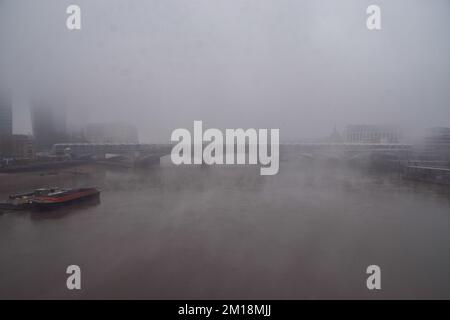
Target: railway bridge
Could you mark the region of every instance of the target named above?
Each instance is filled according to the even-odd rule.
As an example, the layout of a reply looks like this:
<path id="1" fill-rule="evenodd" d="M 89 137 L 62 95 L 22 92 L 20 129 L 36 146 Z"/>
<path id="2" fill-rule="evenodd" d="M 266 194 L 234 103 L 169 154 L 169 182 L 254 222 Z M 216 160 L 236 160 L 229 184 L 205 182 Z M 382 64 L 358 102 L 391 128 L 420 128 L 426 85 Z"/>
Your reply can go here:
<path id="1" fill-rule="evenodd" d="M 314 159 L 328 158 L 333 159 L 352 159 L 369 156 L 374 154 L 394 157 L 398 159 L 405 159 L 411 149 L 411 145 L 407 144 L 389 143 L 280 143 L 280 160 L 291 160 L 300 159 L 303 157 Z M 53 153 L 57 155 L 69 154 L 77 157 L 90 156 L 99 159 L 104 159 L 107 154 L 121 155 L 137 161 L 147 162 L 151 164 L 159 163 L 161 157 L 166 156 L 170 154 L 173 146 L 172 144 L 150 144 L 128 143 L 61 143 L 53 145 Z"/>

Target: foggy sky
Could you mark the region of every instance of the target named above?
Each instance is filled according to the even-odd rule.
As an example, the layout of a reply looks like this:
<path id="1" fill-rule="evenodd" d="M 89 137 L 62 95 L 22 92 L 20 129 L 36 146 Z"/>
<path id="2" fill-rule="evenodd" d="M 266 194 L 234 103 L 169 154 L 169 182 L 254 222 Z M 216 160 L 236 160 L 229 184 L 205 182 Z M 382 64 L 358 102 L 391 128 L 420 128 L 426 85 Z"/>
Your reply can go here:
<path id="1" fill-rule="evenodd" d="M 28 113 L 30 96 L 38 92 L 50 98 L 64 96 L 73 125 L 89 122 L 128 122 L 137 126 L 141 140 L 145 142 L 167 142 L 173 129 L 184 127 L 192 130 L 193 120 L 203 120 L 206 127 L 229 128 L 280 128 L 281 140 L 299 140 L 329 136 L 335 125 L 340 131 L 348 124 L 396 124 L 414 129 L 432 126 L 450 126 L 450 2 L 446 0 L 347 1 L 259 0 L 76 0 L 68 1 L 0 0 L 0 84 L 14 91 L 15 132 L 30 132 Z M 380 5 L 382 12 L 382 31 L 369 31 L 366 27 L 366 7 L 371 4 Z M 66 9 L 69 4 L 79 4 L 82 12 L 82 31 L 66 30 Z"/>

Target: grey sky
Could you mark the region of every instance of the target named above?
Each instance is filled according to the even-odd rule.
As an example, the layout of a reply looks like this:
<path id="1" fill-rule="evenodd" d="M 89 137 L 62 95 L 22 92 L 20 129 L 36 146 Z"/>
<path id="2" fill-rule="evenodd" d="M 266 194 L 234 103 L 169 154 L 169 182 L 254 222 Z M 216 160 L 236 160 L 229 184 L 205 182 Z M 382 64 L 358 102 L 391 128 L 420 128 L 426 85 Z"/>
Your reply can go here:
<path id="1" fill-rule="evenodd" d="M 281 140 L 307 139 L 329 135 L 335 125 L 341 130 L 348 123 L 386 123 L 419 128 L 437 125 L 450 126 L 450 2 L 446 0 L 347 1 L 257 0 L 96 0 L 48 1 L 0 0 L 0 82 L 15 89 L 15 131 L 30 131 L 27 111 L 30 92 L 48 92 L 48 97 L 65 95 L 72 122 L 125 121 L 137 125 L 142 140 L 150 142 L 167 141 L 173 129 L 181 127 L 191 128 L 194 120 L 203 120 L 207 127 L 230 128 L 280 128 Z M 65 28 L 66 8 L 70 4 L 79 4 L 82 11 L 82 31 L 70 31 Z M 366 7 L 371 4 L 380 5 L 382 12 L 382 31 L 366 30 Z"/>

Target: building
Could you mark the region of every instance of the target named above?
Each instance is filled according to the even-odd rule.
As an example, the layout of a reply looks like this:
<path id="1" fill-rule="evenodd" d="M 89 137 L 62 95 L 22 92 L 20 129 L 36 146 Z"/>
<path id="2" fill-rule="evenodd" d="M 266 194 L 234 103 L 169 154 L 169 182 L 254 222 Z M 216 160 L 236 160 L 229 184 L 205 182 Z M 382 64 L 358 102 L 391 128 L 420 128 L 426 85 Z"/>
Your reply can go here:
<path id="1" fill-rule="evenodd" d="M 326 140 L 326 142 L 335 143 L 342 143 L 343 141 L 341 134 L 339 132 L 335 126 L 334 129 L 330 136 Z"/>
<path id="2" fill-rule="evenodd" d="M 86 126 L 85 135 L 86 140 L 91 143 L 138 143 L 138 134 L 137 129 L 133 126 L 127 124 L 121 123 L 100 123 L 96 124 L 90 124 Z"/>
<path id="3" fill-rule="evenodd" d="M 35 157 L 35 149 L 34 144 L 33 137 L 28 135 L 13 135 L 12 138 L 12 146 L 13 154 L 14 158 L 23 159 L 34 159 Z"/>
<path id="4" fill-rule="evenodd" d="M 0 160 L 4 159 L 5 158 L 11 158 L 12 154 L 12 144 L 11 135 L 0 135 Z"/>
<path id="5" fill-rule="evenodd" d="M 425 144 L 429 144 L 450 145 L 450 127 L 434 127 L 429 129 L 425 138 Z"/>
<path id="6" fill-rule="evenodd" d="M 35 158 L 35 149 L 33 139 L 30 135 L 0 135 L 0 158 L 3 159 L 5 158 L 12 159 L 30 160 Z"/>
<path id="7" fill-rule="evenodd" d="M 12 104 L 10 96 L 6 95 L 2 95 L 0 92 L 0 135 L 12 135 L 13 132 L 12 127 Z"/>
<path id="8" fill-rule="evenodd" d="M 346 141 L 352 143 L 399 143 L 401 140 L 401 136 L 400 131 L 396 128 L 392 126 L 380 125 L 349 125 L 346 129 Z"/>
<path id="9" fill-rule="evenodd" d="M 49 151 L 55 143 L 59 143 L 66 142 L 67 137 L 66 130 L 66 110 L 63 104 L 46 104 L 42 102 L 35 102 L 31 109 L 31 115 L 33 134 L 35 140 L 36 148 L 40 151 Z"/>

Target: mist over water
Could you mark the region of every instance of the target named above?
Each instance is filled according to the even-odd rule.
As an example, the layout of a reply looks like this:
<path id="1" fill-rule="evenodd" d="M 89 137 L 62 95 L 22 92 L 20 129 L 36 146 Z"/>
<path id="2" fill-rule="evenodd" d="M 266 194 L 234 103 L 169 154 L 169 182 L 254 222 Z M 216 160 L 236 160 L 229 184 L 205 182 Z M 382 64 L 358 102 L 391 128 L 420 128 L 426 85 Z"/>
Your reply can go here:
<path id="1" fill-rule="evenodd" d="M 450 277 L 449 189 L 430 188 L 402 181 L 396 176 L 373 175 L 343 166 L 284 163 L 277 176 L 259 176 L 257 167 L 175 167 L 164 165 L 149 171 L 111 170 L 96 170 L 93 175 L 73 174 L 71 178 L 52 177 L 60 186 L 97 185 L 102 189 L 101 203 L 69 207 L 46 213 L 6 213 L 0 216 L 0 232 L 1 298 L 174 298 L 181 299 L 250 298 L 254 299 L 349 298 L 450 298 L 450 286 L 446 280 Z M 65 286 L 65 267 L 75 263 L 82 268 L 82 291 L 70 293 Z M 374 293 L 367 290 L 365 269 L 373 263 L 383 269 L 382 290 Z"/>

